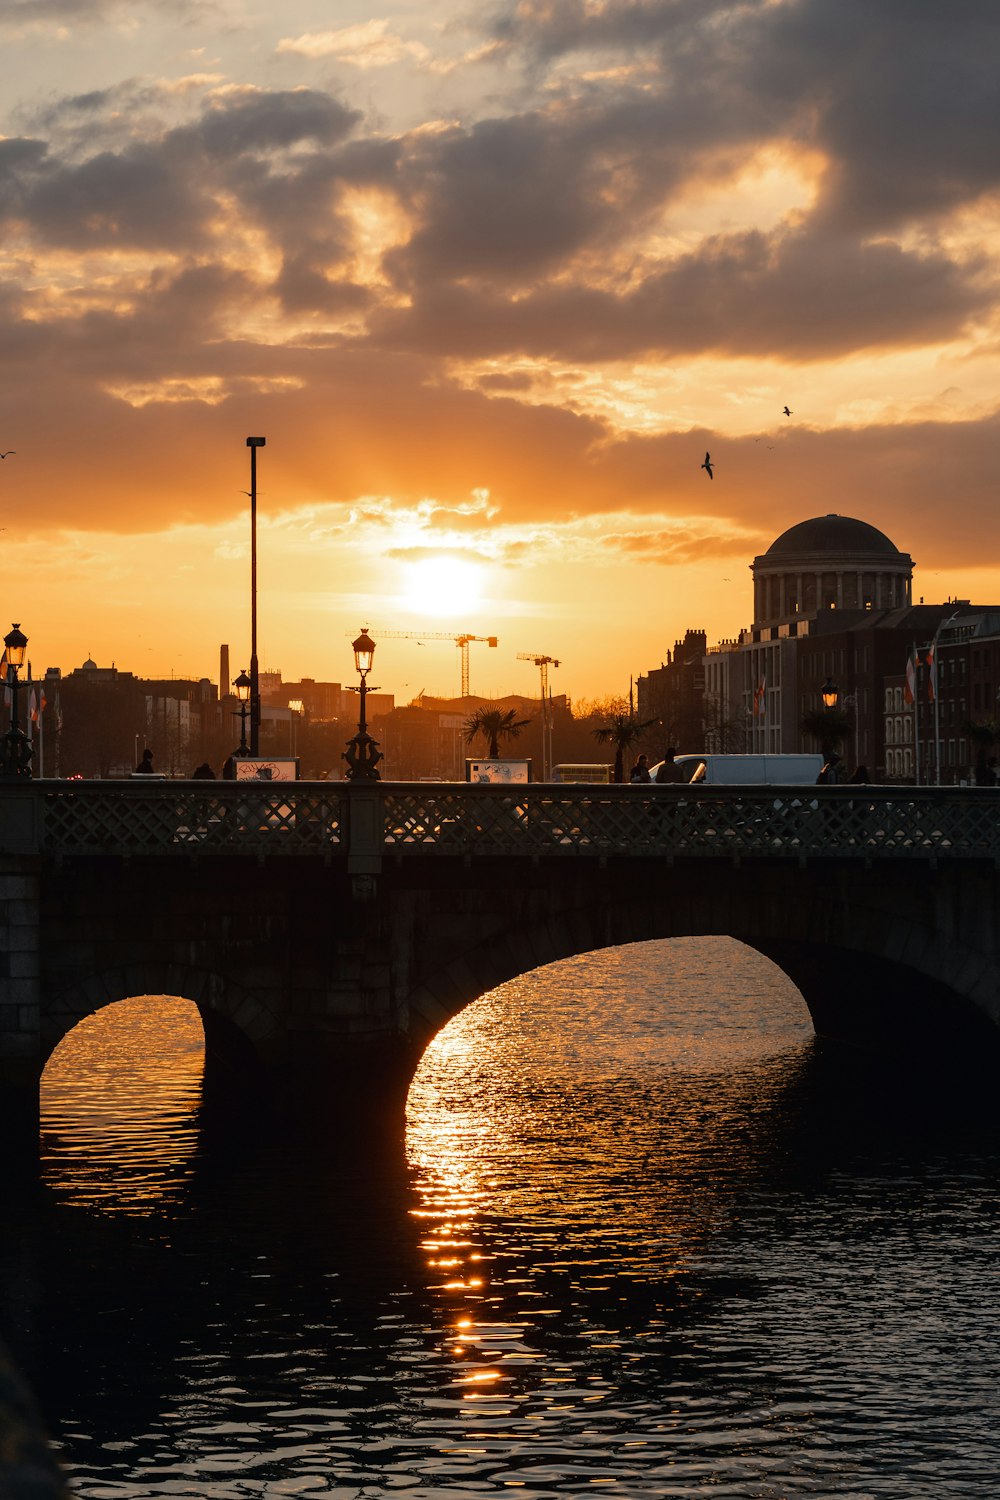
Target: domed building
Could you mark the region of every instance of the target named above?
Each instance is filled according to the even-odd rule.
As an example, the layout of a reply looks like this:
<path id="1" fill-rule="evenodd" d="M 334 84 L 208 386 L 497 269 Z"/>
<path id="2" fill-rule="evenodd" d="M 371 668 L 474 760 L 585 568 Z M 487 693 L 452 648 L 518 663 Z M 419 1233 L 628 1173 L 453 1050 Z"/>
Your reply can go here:
<path id="1" fill-rule="evenodd" d="M 826 744 L 836 743 L 849 768 L 863 768 L 863 779 L 947 784 L 972 778 L 974 753 L 966 727 L 971 719 L 993 720 L 1000 697 L 1000 607 L 952 597 L 935 604 L 913 599 L 914 560 L 873 524 L 831 512 L 787 527 L 750 565 L 754 586 L 753 623 L 734 640 L 720 642 L 702 656 L 703 684 L 697 746 L 677 737 L 680 748 L 721 754 L 818 752 L 818 727 L 826 710 L 835 709 Z M 679 682 L 668 681 L 655 702 L 656 680 L 693 663 L 679 641 L 671 663 L 639 680 L 639 715 L 660 717 L 665 729 L 681 725 Z"/>
<path id="2" fill-rule="evenodd" d="M 754 582 L 754 631 L 756 639 L 777 638 L 781 627 L 795 626 L 800 619 L 831 611 L 878 611 L 898 609 L 912 604 L 913 559 L 899 550 L 883 532 L 865 522 L 835 513 L 800 522 L 786 530 L 751 565 Z"/>
<path id="3" fill-rule="evenodd" d="M 840 749 L 849 766 L 863 765 L 872 780 L 912 775 L 940 759 L 942 772 L 968 759 L 960 725 L 968 711 L 960 691 L 956 695 L 954 725 L 941 730 L 941 712 L 930 712 L 926 660 L 932 641 L 950 651 L 953 636 L 969 637 L 985 608 L 957 598 L 938 604 L 913 603 L 914 560 L 877 527 L 856 518 L 833 513 L 804 520 L 786 529 L 750 564 L 754 586 L 753 623 L 737 640 L 705 655 L 706 735 L 714 717 L 742 732 L 747 750 L 765 753 L 815 751 L 820 746 L 802 727 L 803 716 L 833 704 L 848 718 Z M 902 694 L 909 658 L 924 662 L 920 704 L 908 710 Z M 925 742 L 919 752 L 914 743 L 918 735 Z"/>

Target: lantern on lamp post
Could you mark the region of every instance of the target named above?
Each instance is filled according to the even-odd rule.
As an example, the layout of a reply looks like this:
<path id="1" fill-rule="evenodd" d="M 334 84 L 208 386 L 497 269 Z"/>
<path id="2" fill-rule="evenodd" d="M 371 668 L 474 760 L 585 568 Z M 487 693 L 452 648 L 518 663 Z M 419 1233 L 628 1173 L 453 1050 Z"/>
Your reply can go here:
<path id="1" fill-rule="evenodd" d="M 357 734 L 350 740 L 342 758 L 348 763 L 347 780 L 380 780 L 377 764 L 383 758 L 376 741 L 367 732 L 366 708 L 367 678 L 372 666 L 375 644 L 368 634 L 366 627 L 362 627 L 361 635 L 353 642 L 356 669 L 360 677 L 360 687 L 351 690 L 359 691 L 360 699 L 359 725 Z"/>
<path id="2" fill-rule="evenodd" d="M 245 757 L 250 753 L 247 742 L 246 727 L 248 712 L 251 711 L 250 704 L 252 685 L 252 680 L 244 668 L 233 682 L 239 704 L 238 712 L 241 720 L 241 739 L 237 754 L 241 758 Z"/>
<path id="3" fill-rule="evenodd" d="M 10 727 L 0 743 L 0 779 L 30 779 L 33 749 L 26 735 L 20 728 L 18 714 L 18 695 L 21 685 L 18 678 L 18 674 L 23 664 L 28 640 L 20 628 L 16 622 L 4 638 L 5 656 L 7 667 L 5 687 L 10 696 Z"/>

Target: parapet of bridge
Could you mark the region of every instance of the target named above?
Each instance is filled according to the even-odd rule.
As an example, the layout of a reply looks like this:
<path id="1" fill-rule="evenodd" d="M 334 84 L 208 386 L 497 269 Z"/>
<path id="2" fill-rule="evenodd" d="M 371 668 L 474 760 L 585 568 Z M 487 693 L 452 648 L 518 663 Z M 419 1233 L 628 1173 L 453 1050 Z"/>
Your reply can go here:
<path id="1" fill-rule="evenodd" d="M 37 783 L 0 787 L 0 1105 L 25 1139 L 37 1131 L 38 1082 L 49 1054 L 76 1022 L 108 1003 L 140 994 L 181 995 L 197 1005 L 205 1027 L 207 1082 L 240 1078 L 290 1101 L 309 1098 L 355 1118 L 375 1110 L 401 1124 L 407 1086 L 427 1042 L 455 1013 L 495 985 L 553 960 L 623 942 L 703 934 L 730 934 L 767 954 L 797 982 L 820 1032 L 900 1050 L 918 1041 L 940 1049 L 970 1030 L 990 1040 L 1000 1025 L 997 795 L 988 789 L 837 788 L 741 789 L 428 785 Z"/>

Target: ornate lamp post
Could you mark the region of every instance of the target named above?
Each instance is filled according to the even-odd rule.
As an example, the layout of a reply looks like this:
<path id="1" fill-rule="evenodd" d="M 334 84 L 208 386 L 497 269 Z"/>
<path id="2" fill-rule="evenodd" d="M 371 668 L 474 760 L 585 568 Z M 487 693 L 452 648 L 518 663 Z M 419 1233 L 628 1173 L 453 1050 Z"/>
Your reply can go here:
<path id="1" fill-rule="evenodd" d="M 356 690 L 360 695 L 359 732 L 350 740 L 342 758 L 348 762 L 347 780 L 380 780 L 377 764 L 383 758 L 376 741 L 367 733 L 366 713 L 367 675 L 371 669 L 375 645 L 364 626 L 360 635 L 353 643 L 356 668 L 360 676 L 360 686 Z"/>
<path id="2" fill-rule="evenodd" d="M 244 668 L 233 682 L 239 702 L 239 712 L 241 720 L 241 737 L 239 749 L 236 753 L 242 758 L 248 756 L 249 752 L 246 733 L 246 724 L 250 702 L 252 680 Z"/>
<path id="3" fill-rule="evenodd" d="M 839 690 L 833 682 L 832 678 L 828 677 L 821 690 L 821 695 L 823 703 L 825 709 L 831 710 L 836 708 L 839 700 Z"/>
<path id="4" fill-rule="evenodd" d="M 11 706 L 10 727 L 0 744 L 0 775 L 3 779 L 30 778 L 33 750 L 24 732 L 20 729 L 18 719 L 18 692 L 20 688 L 18 673 L 23 664 L 28 640 L 16 622 L 4 640 L 8 668 L 6 685 L 11 693 Z"/>

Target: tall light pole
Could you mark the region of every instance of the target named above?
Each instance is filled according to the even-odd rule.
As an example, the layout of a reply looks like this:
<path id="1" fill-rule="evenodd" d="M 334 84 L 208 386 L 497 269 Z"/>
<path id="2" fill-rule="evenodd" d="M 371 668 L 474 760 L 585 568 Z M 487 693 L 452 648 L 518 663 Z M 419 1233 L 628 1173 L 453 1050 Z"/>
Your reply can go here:
<path id="1" fill-rule="evenodd" d="M 259 754 L 260 702 L 259 687 L 259 672 L 257 648 L 257 538 L 256 515 L 256 461 L 257 449 L 265 446 L 266 439 L 262 437 L 247 437 L 246 444 L 250 450 L 251 466 L 251 488 L 249 493 L 251 502 L 251 630 L 250 689 L 250 754 L 256 758 Z"/>

